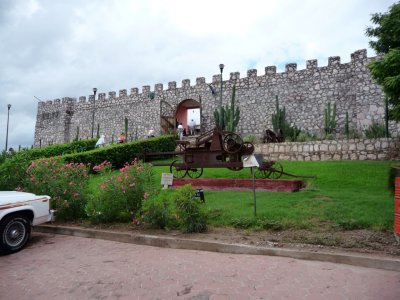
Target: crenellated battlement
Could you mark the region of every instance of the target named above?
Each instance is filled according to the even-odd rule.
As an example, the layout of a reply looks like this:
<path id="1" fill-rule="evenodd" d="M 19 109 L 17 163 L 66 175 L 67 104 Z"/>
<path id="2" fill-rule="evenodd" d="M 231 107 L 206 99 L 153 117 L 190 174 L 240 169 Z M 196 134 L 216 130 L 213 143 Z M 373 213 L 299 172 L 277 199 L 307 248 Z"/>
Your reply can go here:
<path id="1" fill-rule="evenodd" d="M 315 134 L 322 130 L 324 125 L 323 116 L 327 103 L 337 103 L 337 116 L 338 132 L 343 131 L 346 113 L 353 128 L 363 128 L 371 124 L 371 120 L 381 118 L 384 114 L 384 95 L 380 88 L 373 80 L 367 67 L 368 62 L 377 58 L 367 58 L 367 50 L 356 50 L 350 57 L 350 61 L 342 64 L 340 56 L 330 56 L 326 66 L 319 66 L 316 59 L 306 60 L 305 69 L 298 69 L 298 64 L 293 62 L 286 64 L 281 72 L 276 66 L 266 66 L 262 72 L 255 69 L 249 69 L 242 79 L 239 72 L 231 72 L 228 79 L 223 80 L 221 90 L 221 74 L 212 75 L 209 82 L 205 77 L 199 77 L 193 82 L 189 79 L 183 79 L 178 86 L 177 81 L 171 81 L 165 86 L 161 83 L 156 83 L 153 88 L 149 85 L 107 92 L 99 91 L 95 100 L 93 95 L 81 96 L 77 99 L 68 97 L 38 103 L 38 107 L 35 137 L 35 146 L 53 143 L 67 142 L 77 138 L 90 138 L 94 130 L 105 134 L 110 141 L 127 128 L 130 136 L 145 137 L 150 128 L 164 132 L 173 132 L 176 118 L 182 121 L 183 111 L 189 107 L 201 108 L 202 129 L 207 130 L 214 124 L 213 113 L 218 106 L 227 104 L 230 100 L 232 87 L 236 84 L 236 103 L 240 106 L 241 116 L 238 132 L 242 134 L 254 134 L 259 135 L 266 129 L 271 127 L 270 120 L 275 108 L 275 98 L 278 94 L 280 105 L 285 107 L 290 122 L 307 131 Z M 187 103 L 182 108 L 180 103 Z"/>
<path id="2" fill-rule="evenodd" d="M 299 72 L 309 71 L 312 72 L 329 72 L 329 68 L 337 68 L 344 65 L 355 64 L 365 64 L 368 60 L 366 48 L 356 51 L 350 55 L 351 61 L 342 65 L 340 56 L 332 56 L 328 58 L 328 65 L 324 66 L 318 67 L 318 60 L 314 59 L 308 60 L 306 62 L 306 69 L 302 70 L 303 69 L 297 70 L 297 63 L 289 63 L 285 65 L 285 71 L 280 73 L 277 72 L 277 66 L 266 66 L 263 75 L 258 75 L 257 69 L 251 69 L 247 71 L 247 77 L 241 78 L 240 76 L 240 72 L 231 72 L 230 75 L 229 80 L 223 80 L 224 84 L 231 82 L 239 83 L 252 82 L 256 79 L 262 77 L 266 79 L 280 75 L 285 77 L 285 74 L 295 75 Z M 103 92 L 98 94 L 99 101 L 104 101 L 118 99 L 149 100 L 151 91 L 150 85 L 146 85 L 142 87 L 140 94 L 138 88 L 134 87 L 130 89 L 130 94 L 128 94 L 127 89 L 121 89 L 118 94 L 114 91 L 108 92 L 108 98 L 106 93 Z M 207 83 L 205 77 L 197 77 L 195 85 L 191 85 L 190 79 L 186 79 L 182 80 L 181 86 L 177 87 L 176 81 L 168 82 L 168 87 L 165 91 L 162 83 L 158 83 L 154 85 L 154 91 L 155 95 L 161 95 L 167 91 L 174 91 L 194 89 L 202 89 Z M 64 97 L 60 102 L 60 99 L 56 99 L 43 102 L 44 101 L 39 102 L 39 107 L 72 103 L 76 104 L 93 103 L 93 95 L 87 96 L 80 96 L 77 102 L 75 98 Z M 220 73 L 212 76 L 210 84 L 219 84 L 221 76 Z"/>

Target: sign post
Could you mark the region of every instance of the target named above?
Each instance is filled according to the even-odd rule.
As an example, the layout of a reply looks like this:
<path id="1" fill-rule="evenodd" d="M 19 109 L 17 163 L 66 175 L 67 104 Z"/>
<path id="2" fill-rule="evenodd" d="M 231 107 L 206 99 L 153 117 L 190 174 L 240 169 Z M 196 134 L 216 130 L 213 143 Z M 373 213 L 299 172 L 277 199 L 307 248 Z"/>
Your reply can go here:
<path id="1" fill-rule="evenodd" d="M 253 180 L 253 193 L 254 211 L 254 216 L 256 216 L 257 212 L 256 206 L 256 202 L 255 183 L 255 172 L 254 168 L 257 167 L 259 167 L 259 164 L 255 156 L 254 155 L 250 155 L 248 156 L 243 156 L 243 167 L 251 167 L 252 176 Z"/>
<path id="2" fill-rule="evenodd" d="M 173 174 L 171 173 L 162 173 L 161 180 L 161 185 L 163 185 L 163 189 L 168 189 L 168 186 L 172 186 L 173 182 Z"/>

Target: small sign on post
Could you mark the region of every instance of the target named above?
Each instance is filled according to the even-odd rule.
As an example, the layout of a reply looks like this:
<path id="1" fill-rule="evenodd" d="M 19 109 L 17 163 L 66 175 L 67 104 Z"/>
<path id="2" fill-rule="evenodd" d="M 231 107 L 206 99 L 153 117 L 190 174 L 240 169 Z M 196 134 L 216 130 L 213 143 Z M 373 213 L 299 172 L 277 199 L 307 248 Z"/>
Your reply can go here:
<path id="1" fill-rule="evenodd" d="M 172 186 L 173 182 L 173 174 L 171 173 L 162 173 L 161 180 L 161 184 L 163 187 L 163 189 L 168 189 L 168 186 Z"/>
<path id="2" fill-rule="evenodd" d="M 204 203 L 205 201 L 205 199 L 203 189 L 199 188 L 201 189 L 196 189 L 195 193 L 195 197 L 199 199 L 200 201 Z"/>
<path id="3" fill-rule="evenodd" d="M 254 216 L 256 216 L 256 202 L 255 183 L 255 172 L 254 168 L 257 167 L 259 167 L 259 164 L 255 156 L 254 155 L 251 155 L 247 156 L 243 156 L 243 167 L 251 167 L 253 183 L 253 192 L 254 210 Z"/>
<path id="4" fill-rule="evenodd" d="M 250 155 L 248 156 L 243 156 L 243 166 L 244 168 L 249 167 L 259 167 L 259 164 L 255 156 L 254 155 Z"/>

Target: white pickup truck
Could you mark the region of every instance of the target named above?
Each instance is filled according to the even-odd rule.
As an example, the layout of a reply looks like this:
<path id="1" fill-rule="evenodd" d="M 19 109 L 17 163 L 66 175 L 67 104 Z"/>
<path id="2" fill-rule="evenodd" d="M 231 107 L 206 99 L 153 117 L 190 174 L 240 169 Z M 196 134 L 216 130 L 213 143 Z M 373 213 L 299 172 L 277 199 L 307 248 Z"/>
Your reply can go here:
<path id="1" fill-rule="evenodd" d="M 0 253 L 5 254 L 16 252 L 23 248 L 29 239 L 31 231 L 31 226 L 37 225 L 54 220 L 54 212 L 50 208 L 50 197 L 43 195 L 39 196 L 31 193 L 12 191 L 0 191 Z"/>

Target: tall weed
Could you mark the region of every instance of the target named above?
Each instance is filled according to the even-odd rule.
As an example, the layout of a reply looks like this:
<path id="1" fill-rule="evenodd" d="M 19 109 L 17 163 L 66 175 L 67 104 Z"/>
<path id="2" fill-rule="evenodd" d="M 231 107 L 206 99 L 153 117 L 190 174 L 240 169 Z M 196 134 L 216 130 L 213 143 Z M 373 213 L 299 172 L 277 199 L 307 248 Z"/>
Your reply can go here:
<path id="1" fill-rule="evenodd" d="M 187 232 L 202 232 L 206 231 L 207 227 L 207 220 L 203 205 L 202 204 L 199 199 L 195 197 L 195 191 L 191 185 L 184 185 L 178 189 L 176 193 L 173 198 L 176 205 L 176 211 L 178 219 L 181 223 L 181 227 Z"/>

